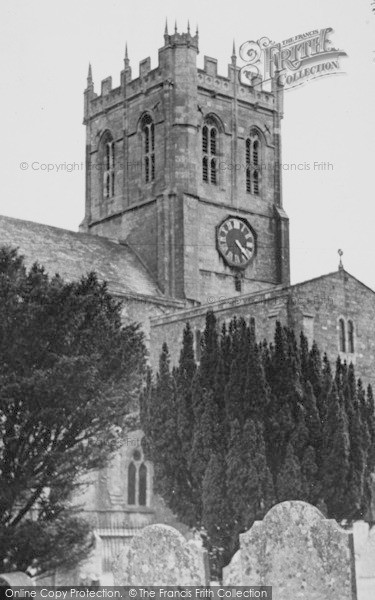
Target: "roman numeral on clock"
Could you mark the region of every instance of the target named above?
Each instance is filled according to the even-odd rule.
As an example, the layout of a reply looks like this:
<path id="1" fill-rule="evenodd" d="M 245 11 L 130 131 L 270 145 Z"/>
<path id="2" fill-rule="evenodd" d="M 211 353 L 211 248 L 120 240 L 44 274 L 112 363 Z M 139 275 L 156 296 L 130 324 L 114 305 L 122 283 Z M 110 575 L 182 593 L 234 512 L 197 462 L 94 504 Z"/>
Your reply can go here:
<path id="1" fill-rule="evenodd" d="M 250 261 L 255 251 L 255 243 L 253 234 L 245 220 L 235 217 L 230 217 L 221 224 L 217 232 L 217 238 L 218 250 L 229 266 L 244 268 Z"/>

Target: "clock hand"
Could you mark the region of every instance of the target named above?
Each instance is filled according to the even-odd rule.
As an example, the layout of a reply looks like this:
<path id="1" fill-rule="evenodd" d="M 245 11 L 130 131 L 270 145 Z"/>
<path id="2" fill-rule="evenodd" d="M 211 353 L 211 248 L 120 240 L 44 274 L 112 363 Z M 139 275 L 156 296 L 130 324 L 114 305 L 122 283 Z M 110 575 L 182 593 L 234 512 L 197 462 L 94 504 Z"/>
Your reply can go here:
<path id="1" fill-rule="evenodd" d="M 237 245 L 241 252 L 245 257 L 245 258 L 249 258 L 249 257 L 246 251 L 238 240 L 235 240 L 236 245 Z"/>

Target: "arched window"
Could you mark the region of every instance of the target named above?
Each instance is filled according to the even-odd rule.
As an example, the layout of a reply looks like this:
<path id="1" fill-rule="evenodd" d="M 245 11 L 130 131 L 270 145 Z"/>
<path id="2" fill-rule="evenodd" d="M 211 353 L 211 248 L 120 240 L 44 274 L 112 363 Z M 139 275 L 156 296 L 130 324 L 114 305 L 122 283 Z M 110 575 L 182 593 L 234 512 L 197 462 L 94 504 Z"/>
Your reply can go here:
<path id="1" fill-rule="evenodd" d="M 208 151 L 208 130 L 207 126 L 204 126 L 202 132 L 202 150 L 205 155 Z"/>
<path id="2" fill-rule="evenodd" d="M 259 171 L 261 152 L 261 145 L 259 133 L 255 130 L 251 130 L 250 135 L 245 142 L 246 166 L 246 191 L 255 195 L 260 195 L 260 171 Z"/>
<path id="3" fill-rule="evenodd" d="M 249 164 L 251 163 L 251 142 L 250 138 L 247 138 L 246 141 L 246 163 Z"/>
<path id="4" fill-rule="evenodd" d="M 115 149 L 114 142 L 109 133 L 102 139 L 101 160 L 101 164 L 103 199 L 111 199 L 115 194 Z"/>
<path id="5" fill-rule="evenodd" d="M 202 163 L 203 169 L 203 179 L 204 181 L 208 181 L 208 160 L 207 156 L 204 156 L 203 159 L 203 165 Z"/>
<path id="6" fill-rule="evenodd" d="M 216 159 L 212 158 L 214 159 L 211 159 L 210 171 L 211 177 L 211 182 L 212 184 L 216 184 L 217 182 L 217 174 Z"/>
<path id="7" fill-rule="evenodd" d="M 353 353 L 355 352 L 354 335 L 354 325 L 352 321 L 348 319 L 348 351 L 349 353 Z"/>
<path id="8" fill-rule="evenodd" d="M 140 450 L 137 449 L 133 452 L 131 460 L 128 466 L 127 483 L 127 504 L 130 506 L 147 506 L 148 471 L 146 464 L 144 463 L 142 454 Z"/>
<path id="9" fill-rule="evenodd" d="M 252 148 L 253 152 L 253 161 L 252 161 L 254 166 L 258 166 L 259 164 L 259 140 L 256 136 L 256 138 L 253 142 Z"/>
<path id="10" fill-rule="evenodd" d="M 132 461 L 128 467 L 128 505 L 135 505 L 136 503 L 136 469 L 135 465 Z"/>
<path id="11" fill-rule="evenodd" d="M 155 177 L 155 130 L 153 121 L 150 115 L 145 115 L 142 120 L 142 125 L 141 125 L 143 140 L 143 151 L 144 173 L 144 179 L 146 183 L 154 181 Z"/>
<path id="12" fill-rule="evenodd" d="M 339 318 L 339 348 L 341 352 L 346 352 L 346 333 L 345 322 L 343 318 Z"/>
<path id="13" fill-rule="evenodd" d="M 246 170 L 246 191 L 250 193 L 251 193 L 251 171 L 250 167 L 247 167 Z"/>
<path id="14" fill-rule="evenodd" d="M 208 117 L 202 129 L 202 175 L 203 181 L 216 185 L 218 182 L 217 167 L 218 145 L 218 130 L 214 119 Z"/>
<path id="15" fill-rule="evenodd" d="M 251 170 L 250 166 L 251 160 L 251 143 L 250 138 L 247 138 L 246 141 L 246 191 L 250 193 L 251 193 Z"/>
<path id="16" fill-rule="evenodd" d="M 147 468 L 146 466 L 143 462 L 140 466 L 139 471 L 139 492 L 138 497 L 140 507 L 141 506 L 146 506 L 147 500 Z"/>
<path id="17" fill-rule="evenodd" d="M 217 153 L 217 131 L 213 126 L 210 131 L 210 149 L 211 155 L 216 155 Z"/>
<path id="18" fill-rule="evenodd" d="M 258 170 L 254 170 L 253 175 L 253 193 L 257 195 L 259 194 L 259 172 Z"/>

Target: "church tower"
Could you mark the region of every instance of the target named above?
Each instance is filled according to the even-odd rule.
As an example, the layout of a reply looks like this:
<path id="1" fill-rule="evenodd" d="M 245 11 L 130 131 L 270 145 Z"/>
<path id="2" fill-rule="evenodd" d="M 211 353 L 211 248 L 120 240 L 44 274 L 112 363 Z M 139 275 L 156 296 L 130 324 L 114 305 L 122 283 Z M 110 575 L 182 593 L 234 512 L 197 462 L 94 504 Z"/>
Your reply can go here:
<path id="1" fill-rule="evenodd" d="M 133 78 L 126 47 L 120 86 L 113 89 L 111 76 L 102 81 L 100 95 L 95 93 L 90 66 L 84 98 L 84 123 L 86 127 L 86 208 L 82 231 L 114 239 L 130 246 L 142 261 L 166 296 L 201 303 L 289 283 L 289 252 L 288 219 L 282 207 L 280 162 L 281 158 L 280 129 L 283 107 L 283 89 L 273 80 L 271 90 L 265 91 L 256 77 L 249 86 L 240 82 L 234 45 L 227 76 L 217 75 L 217 60 L 204 56 L 204 69 L 197 69 L 198 31 L 192 35 L 189 24 L 185 33 L 179 33 L 176 26 L 170 35 L 166 24 L 163 47 L 159 51 L 157 68 L 151 69 L 150 57 L 140 61 L 138 77 Z"/>

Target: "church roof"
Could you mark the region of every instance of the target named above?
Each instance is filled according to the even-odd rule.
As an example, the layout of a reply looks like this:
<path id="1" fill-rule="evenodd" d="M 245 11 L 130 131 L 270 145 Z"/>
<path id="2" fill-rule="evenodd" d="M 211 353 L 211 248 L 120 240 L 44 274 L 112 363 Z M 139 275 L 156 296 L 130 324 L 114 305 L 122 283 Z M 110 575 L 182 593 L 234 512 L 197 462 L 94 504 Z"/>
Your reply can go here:
<path id="1" fill-rule="evenodd" d="M 77 279 L 91 271 L 95 271 L 101 281 L 107 281 L 111 293 L 123 295 L 137 295 L 162 297 L 160 290 L 139 258 L 129 246 L 101 237 L 83 233 L 79 233 L 33 222 L 8 217 L 0 216 L 0 246 L 9 246 L 18 248 L 20 254 L 24 255 L 26 267 L 29 267 L 36 262 L 43 266 L 51 276 L 57 273 L 68 282 Z"/>
<path id="2" fill-rule="evenodd" d="M 343 268 L 335 271 L 312 278 L 308 280 L 303 281 L 286 287 L 295 288 L 302 287 L 313 282 L 327 278 L 336 279 L 340 278 L 343 274 L 347 277 L 351 279 L 357 284 L 369 291 L 373 294 L 375 294 L 375 291 L 367 285 L 351 274 Z"/>

